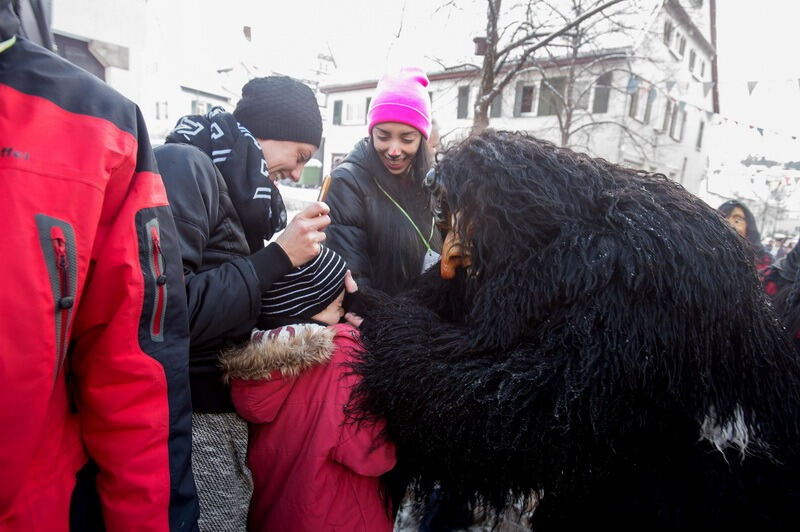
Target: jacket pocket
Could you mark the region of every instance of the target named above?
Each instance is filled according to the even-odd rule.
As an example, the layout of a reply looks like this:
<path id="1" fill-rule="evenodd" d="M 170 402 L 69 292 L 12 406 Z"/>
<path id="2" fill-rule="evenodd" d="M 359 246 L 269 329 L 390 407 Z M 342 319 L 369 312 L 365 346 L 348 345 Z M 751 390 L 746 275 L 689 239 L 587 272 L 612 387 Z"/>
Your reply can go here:
<path id="1" fill-rule="evenodd" d="M 35 217 L 41 245 L 49 278 L 54 301 L 55 343 L 56 347 L 54 379 L 58 374 L 64 362 L 68 346 L 69 330 L 74 312 L 75 297 L 77 289 L 77 265 L 76 244 L 74 230 L 68 222 L 38 213 Z"/>
<path id="2" fill-rule="evenodd" d="M 152 341 L 159 342 L 164 342 L 164 326 L 167 295 L 167 280 L 163 253 L 161 247 L 159 218 L 154 218 L 145 224 L 145 231 L 148 251 L 147 260 L 150 273 L 152 277 L 152 282 L 146 284 L 150 285 L 149 289 L 152 291 L 153 301 L 152 313 L 149 326 L 149 333 Z"/>

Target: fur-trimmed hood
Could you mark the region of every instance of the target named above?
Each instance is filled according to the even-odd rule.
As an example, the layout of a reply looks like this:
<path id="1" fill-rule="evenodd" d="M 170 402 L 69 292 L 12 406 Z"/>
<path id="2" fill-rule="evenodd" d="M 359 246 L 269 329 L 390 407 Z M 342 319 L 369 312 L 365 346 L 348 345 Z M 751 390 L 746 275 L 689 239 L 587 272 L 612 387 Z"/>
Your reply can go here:
<path id="1" fill-rule="evenodd" d="M 233 381 L 232 386 L 240 389 L 234 403 L 238 414 L 252 423 L 267 423 L 273 421 L 298 381 L 297 377 L 306 371 L 329 362 L 335 349 L 334 339 L 337 333 L 336 328 L 310 324 L 284 326 L 270 330 L 254 330 L 247 346 L 224 353 L 221 359 L 224 377 L 227 382 Z"/>
<path id="2" fill-rule="evenodd" d="M 258 379 L 271 380 L 276 377 L 296 377 L 304 370 L 318 364 L 323 364 L 330 360 L 334 349 L 335 330 L 315 324 L 300 324 L 284 326 L 269 330 L 254 330 L 251 335 L 251 340 L 246 346 L 226 352 L 220 359 L 226 381 L 236 378 L 249 380 Z M 280 375 L 274 374 L 278 370 Z"/>

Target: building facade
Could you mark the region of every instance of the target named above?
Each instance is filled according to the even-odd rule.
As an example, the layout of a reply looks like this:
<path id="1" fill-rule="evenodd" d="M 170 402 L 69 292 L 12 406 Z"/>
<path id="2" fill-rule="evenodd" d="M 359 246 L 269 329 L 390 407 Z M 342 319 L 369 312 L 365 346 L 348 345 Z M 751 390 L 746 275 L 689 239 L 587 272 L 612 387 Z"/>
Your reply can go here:
<path id="1" fill-rule="evenodd" d="M 489 127 L 506 130 L 525 131 L 545 140 L 634 168 L 661 172 L 696 193 L 707 170 L 708 158 L 705 152 L 706 122 L 714 110 L 713 90 L 715 86 L 712 66 L 715 54 L 709 35 L 709 6 L 698 0 L 683 5 L 676 0 L 663 0 L 652 11 L 640 14 L 638 30 L 630 33 L 621 45 L 575 55 L 568 59 L 558 57 L 538 62 L 520 71 L 492 102 L 489 114 Z M 377 79 L 357 83 L 325 86 L 320 89 L 326 97 L 324 113 L 327 119 L 324 171 L 329 172 L 336 160 L 344 156 L 366 133 L 366 114 Z M 460 68 L 429 73 L 429 89 L 433 115 L 439 126 L 444 146 L 464 138 L 472 129 L 480 72 L 473 68 Z"/>

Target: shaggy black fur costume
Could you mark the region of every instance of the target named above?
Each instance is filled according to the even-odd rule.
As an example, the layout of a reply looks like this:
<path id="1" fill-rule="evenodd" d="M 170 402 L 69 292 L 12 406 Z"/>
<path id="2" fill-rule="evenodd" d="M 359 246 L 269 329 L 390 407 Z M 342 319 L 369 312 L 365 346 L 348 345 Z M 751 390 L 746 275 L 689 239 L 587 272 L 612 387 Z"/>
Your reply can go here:
<path id="1" fill-rule="evenodd" d="M 487 130 L 448 151 L 436 168 L 436 208 L 458 214 L 456 232 L 469 245 L 473 264 L 450 281 L 441 280 L 437 268 L 428 272 L 413 291 L 396 298 L 369 293 L 370 310 L 362 328 L 366 353 L 355 369 L 364 378 L 350 405 L 357 418 L 385 417 L 387 436 L 397 443 L 399 463 L 394 481 L 410 481 L 420 502 L 437 483 L 452 497 L 503 508 L 519 497 L 537 494 L 533 523 L 535 530 L 571 530 L 581 526 L 640 527 L 645 530 L 716 526 L 765 529 L 795 528 L 800 500 L 798 458 L 800 443 L 800 364 L 760 286 L 749 250 L 714 210 L 662 175 L 633 171 L 519 134 Z"/>

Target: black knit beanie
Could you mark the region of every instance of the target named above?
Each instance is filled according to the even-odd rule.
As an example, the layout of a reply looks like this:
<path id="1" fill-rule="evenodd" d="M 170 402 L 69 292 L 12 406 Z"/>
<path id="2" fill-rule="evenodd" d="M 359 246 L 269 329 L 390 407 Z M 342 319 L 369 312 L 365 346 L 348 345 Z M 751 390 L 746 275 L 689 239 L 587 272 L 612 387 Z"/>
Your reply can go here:
<path id="1" fill-rule="evenodd" d="M 347 267 L 345 260 L 337 253 L 329 248 L 321 246 L 321 251 L 317 257 L 306 264 L 295 268 L 272 284 L 271 288 L 262 294 L 261 318 L 268 318 L 276 316 L 310 318 L 323 310 L 335 300 L 344 288 L 344 280 Z"/>
<path id="2" fill-rule="evenodd" d="M 261 139 L 307 143 L 319 147 L 321 142 L 322 130 L 321 116 L 318 104 L 311 88 L 301 82 L 285 76 L 269 76 L 250 80 L 242 87 L 242 97 L 233 113 L 237 120 L 257 138 Z"/>

